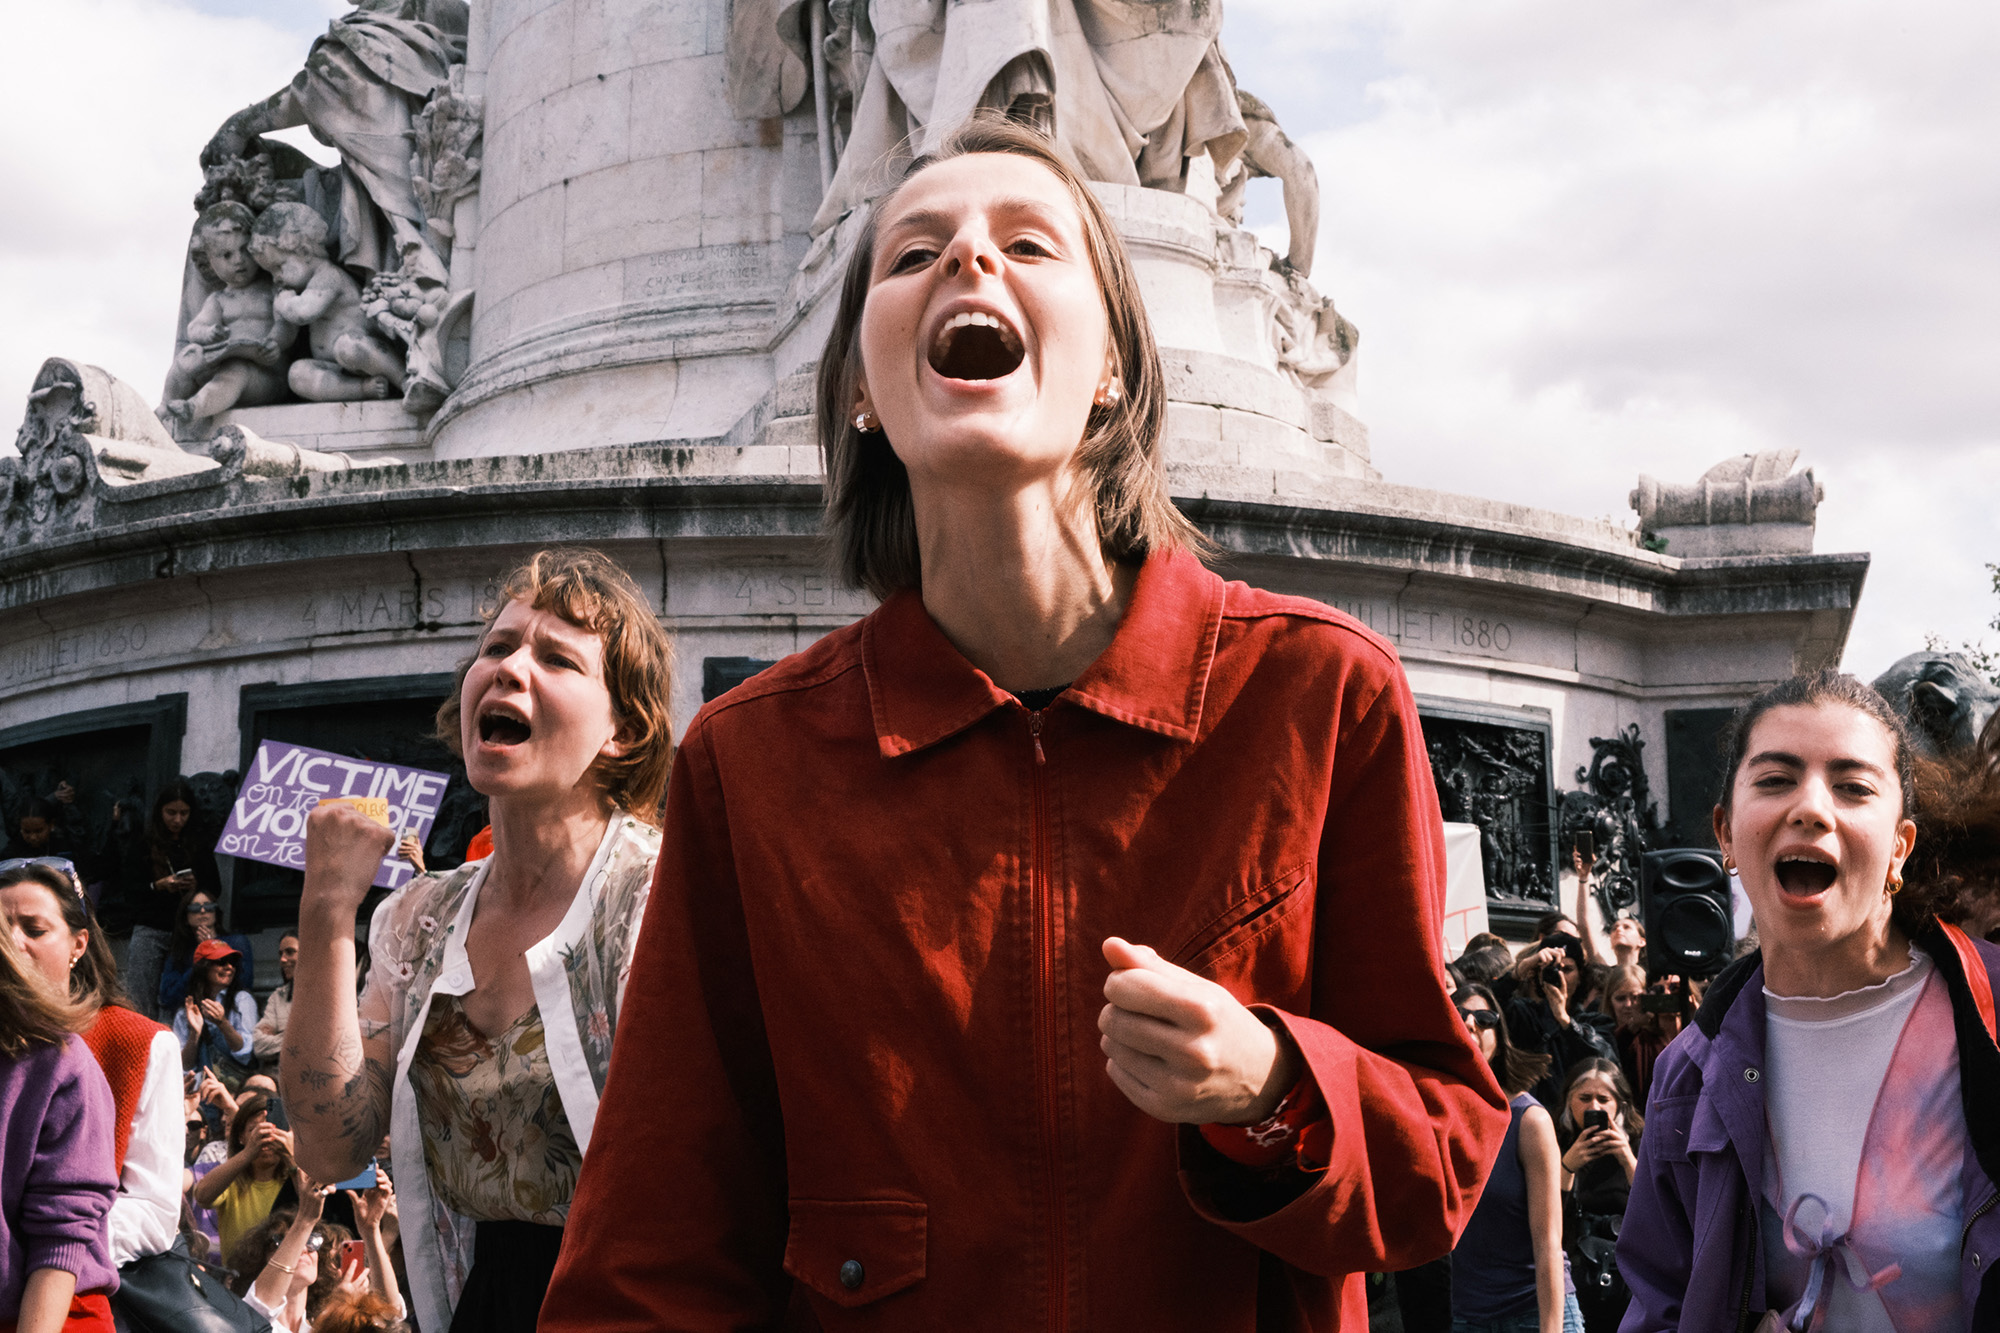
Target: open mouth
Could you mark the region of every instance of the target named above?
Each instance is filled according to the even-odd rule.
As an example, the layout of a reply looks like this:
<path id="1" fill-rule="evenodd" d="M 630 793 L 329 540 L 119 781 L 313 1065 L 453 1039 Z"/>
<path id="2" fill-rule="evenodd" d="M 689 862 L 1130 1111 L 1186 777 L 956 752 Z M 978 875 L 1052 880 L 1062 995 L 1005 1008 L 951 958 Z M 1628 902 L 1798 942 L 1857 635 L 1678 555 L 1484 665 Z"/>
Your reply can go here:
<path id="1" fill-rule="evenodd" d="M 933 338 L 928 357 L 931 368 L 943 377 L 962 380 L 994 380 L 1013 373 L 1024 360 L 1024 348 L 1020 337 L 1006 321 L 995 315 L 980 311 L 961 311 L 944 322 Z"/>
<path id="2" fill-rule="evenodd" d="M 1823 892 L 1832 886 L 1837 876 L 1837 867 L 1829 862 L 1797 855 L 1779 858 L 1775 866 L 1776 878 L 1786 893 L 1801 896 L 1809 896 Z"/>
<path id="3" fill-rule="evenodd" d="M 490 746 L 508 746 L 520 744 L 528 740 L 532 733 L 532 729 L 525 719 L 503 708 L 494 708 L 481 713 L 478 728 L 481 741 Z"/>

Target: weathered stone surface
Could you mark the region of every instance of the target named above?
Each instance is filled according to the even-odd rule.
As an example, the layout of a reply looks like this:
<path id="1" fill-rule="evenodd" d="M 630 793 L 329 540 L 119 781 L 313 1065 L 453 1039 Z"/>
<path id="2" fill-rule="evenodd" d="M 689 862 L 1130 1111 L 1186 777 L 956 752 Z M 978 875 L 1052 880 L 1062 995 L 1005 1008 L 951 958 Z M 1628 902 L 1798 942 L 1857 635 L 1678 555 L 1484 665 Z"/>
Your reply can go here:
<path id="1" fill-rule="evenodd" d="M 1810 469 L 1792 473 L 1799 452 L 1793 448 L 1740 456 L 1716 465 L 1692 485 L 1667 485 L 1643 474 L 1631 496 L 1631 507 L 1639 513 L 1642 529 L 1651 538 L 1664 542 L 1667 551 L 1691 559 L 1811 550 L 1816 508 L 1824 493 Z"/>
<path id="2" fill-rule="evenodd" d="M 285 442 L 313 452 L 369 458 L 392 453 L 404 461 L 420 461 L 428 451 L 424 442 L 422 422 L 406 413 L 398 402 L 351 402 L 347 403 L 304 403 L 237 409 L 217 419 L 218 432 L 239 426 L 266 440 Z"/>

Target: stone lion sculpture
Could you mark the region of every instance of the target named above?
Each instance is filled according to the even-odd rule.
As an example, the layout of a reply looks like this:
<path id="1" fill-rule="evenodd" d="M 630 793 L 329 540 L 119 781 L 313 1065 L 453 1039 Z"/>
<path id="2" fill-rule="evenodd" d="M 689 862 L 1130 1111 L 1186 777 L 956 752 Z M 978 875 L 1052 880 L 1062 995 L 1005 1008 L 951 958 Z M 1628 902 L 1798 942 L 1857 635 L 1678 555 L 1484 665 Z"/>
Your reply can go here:
<path id="1" fill-rule="evenodd" d="M 1976 744 L 1983 728 L 2000 707 L 2000 689 L 1984 678 L 1963 654 L 1926 651 L 1903 656 L 1873 682 L 1875 688 L 1903 715 L 1919 748 L 1932 757 L 1942 757 L 1969 750 Z"/>

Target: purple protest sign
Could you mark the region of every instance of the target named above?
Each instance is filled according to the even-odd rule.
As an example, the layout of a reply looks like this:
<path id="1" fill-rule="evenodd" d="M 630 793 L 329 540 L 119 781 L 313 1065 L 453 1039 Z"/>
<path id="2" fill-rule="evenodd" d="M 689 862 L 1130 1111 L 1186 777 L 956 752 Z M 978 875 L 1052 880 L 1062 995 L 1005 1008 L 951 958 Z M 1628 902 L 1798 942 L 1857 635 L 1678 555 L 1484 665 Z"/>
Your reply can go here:
<path id="1" fill-rule="evenodd" d="M 338 796 L 383 798 L 388 802 L 390 827 L 401 832 L 414 832 L 420 844 L 427 841 L 449 779 L 446 774 L 359 759 L 268 739 L 261 742 L 215 850 L 220 853 L 293 869 L 304 869 L 305 816 L 323 799 Z M 393 855 L 384 859 L 373 881 L 377 887 L 399 888 L 415 875 L 412 865 Z"/>

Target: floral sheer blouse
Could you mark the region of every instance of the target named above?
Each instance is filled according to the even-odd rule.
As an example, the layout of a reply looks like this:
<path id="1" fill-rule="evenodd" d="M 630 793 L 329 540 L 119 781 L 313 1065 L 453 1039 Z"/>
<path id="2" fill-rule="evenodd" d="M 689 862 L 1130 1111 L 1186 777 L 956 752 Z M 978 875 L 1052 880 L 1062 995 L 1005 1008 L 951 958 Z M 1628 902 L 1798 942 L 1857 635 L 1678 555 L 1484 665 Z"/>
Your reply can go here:
<path id="1" fill-rule="evenodd" d="M 424 1097 L 425 1073 L 412 1066 L 439 998 L 453 1011 L 476 983 L 463 945 L 489 861 L 482 860 L 441 875 L 420 876 L 383 902 L 374 915 L 370 936 L 372 966 L 358 1005 L 363 1037 L 387 1036 L 395 1060 L 390 1122 L 394 1175 L 403 1198 L 404 1240 L 416 1315 L 423 1328 L 446 1328 L 472 1262 L 475 1219 L 447 1203 L 489 1197 L 454 1168 L 451 1181 L 433 1187 L 425 1140 L 465 1128 L 462 1124 L 432 1123 L 446 1101 Z M 608 1067 L 618 1012 L 660 845 L 659 830 L 622 813 L 611 821 L 569 911 L 554 932 L 526 952 L 537 1005 L 530 1012 L 542 1029 L 539 1041 L 525 1037 L 520 1023 L 494 1040 L 530 1049 L 515 1060 L 545 1062 L 557 1119 L 565 1122 L 579 1158 L 587 1146 Z M 575 1180 L 571 1171 L 564 1187 L 548 1176 L 529 1188 L 537 1220 L 560 1221 Z"/>

